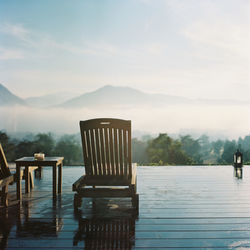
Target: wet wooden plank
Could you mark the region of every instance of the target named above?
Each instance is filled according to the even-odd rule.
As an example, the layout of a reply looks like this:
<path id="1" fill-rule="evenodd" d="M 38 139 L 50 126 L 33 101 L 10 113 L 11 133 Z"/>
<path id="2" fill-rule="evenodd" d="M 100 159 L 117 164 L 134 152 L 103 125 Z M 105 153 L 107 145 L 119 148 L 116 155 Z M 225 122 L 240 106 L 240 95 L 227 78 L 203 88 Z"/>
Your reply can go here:
<path id="1" fill-rule="evenodd" d="M 224 248 L 231 249 L 239 247 L 250 247 L 250 241 L 248 240 L 234 238 L 236 239 L 140 239 L 136 240 L 135 245 L 135 247 L 138 247 L 143 248 L 141 247 L 148 248 L 159 247 L 168 249 L 175 248 L 188 248 L 186 247 L 204 248 L 208 249 L 213 248 Z"/>
<path id="2" fill-rule="evenodd" d="M 191 167 L 138 167 L 138 191 L 140 195 L 140 206 L 138 218 L 134 220 L 135 225 L 133 249 L 161 249 L 181 249 L 185 248 L 196 249 L 220 249 L 250 248 L 250 200 L 249 196 L 250 184 L 250 169 L 244 167 L 243 179 L 239 180 L 234 177 L 231 167 Z M 52 200 L 51 187 L 52 182 L 51 169 L 45 169 L 43 180 L 35 180 L 35 189 L 28 195 L 23 194 L 24 205 L 20 212 L 22 224 L 26 221 L 43 225 L 43 222 L 51 223 L 51 231 L 37 231 L 37 238 L 33 237 L 34 232 L 24 231 L 17 235 L 17 228 L 13 225 L 8 240 L 8 249 L 25 249 L 29 248 L 44 249 L 48 248 L 59 249 L 84 249 L 85 240 L 80 240 L 77 246 L 73 246 L 73 239 L 79 228 L 79 221 L 73 210 L 73 194 L 70 187 L 84 172 L 83 167 L 68 168 L 64 167 L 63 194 L 54 208 Z M 118 199 L 112 198 L 100 201 L 98 199 L 94 210 L 92 199 L 85 198 L 81 210 L 84 217 L 93 218 L 110 214 L 126 215 L 130 208 L 129 199 Z M 63 221 L 63 227 L 55 233 L 55 225 L 52 221 L 56 218 Z M 13 189 L 10 194 L 16 194 Z"/>
<path id="3" fill-rule="evenodd" d="M 135 247 L 146 248 L 152 248 L 156 247 L 167 248 L 178 248 L 176 247 L 183 248 L 187 247 L 204 248 L 229 248 L 246 247 L 250 247 L 250 240 L 243 239 L 239 238 L 229 239 L 198 239 L 194 238 L 186 239 L 181 239 L 137 239 L 135 242 Z M 35 248 L 43 246 L 43 248 L 53 247 L 61 247 L 63 248 L 68 247 L 72 247 L 72 240 L 64 239 L 56 240 L 58 239 L 24 239 L 21 241 L 17 239 L 12 239 L 14 240 L 9 241 L 8 246 L 10 248 L 18 247 L 27 248 Z M 77 245 L 84 247 L 84 242 L 81 242 Z"/>
<path id="4" fill-rule="evenodd" d="M 136 228 L 135 238 L 136 240 L 143 239 L 245 239 L 245 240 L 250 238 L 250 231 L 222 231 L 224 230 L 218 231 L 183 231 L 185 230 L 179 231 L 138 231 Z M 66 231 L 62 231 L 56 235 L 56 233 L 54 237 L 61 240 L 72 240 L 76 233 L 77 228 L 76 230 Z M 47 238 L 52 236 L 48 233 L 49 234 L 40 235 L 39 238 L 41 240 L 53 240 Z M 21 236 L 32 240 L 32 237 L 27 233 L 22 233 Z M 9 235 L 9 240 L 14 240 L 18 237 L 13 233 Z"/>

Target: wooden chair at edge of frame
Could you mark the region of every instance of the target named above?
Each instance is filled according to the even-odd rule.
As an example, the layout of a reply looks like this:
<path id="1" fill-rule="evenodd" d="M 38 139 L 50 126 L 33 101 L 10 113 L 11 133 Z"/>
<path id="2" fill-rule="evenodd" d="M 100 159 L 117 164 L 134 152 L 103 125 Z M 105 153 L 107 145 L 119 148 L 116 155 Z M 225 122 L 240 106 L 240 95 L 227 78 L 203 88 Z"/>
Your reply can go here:
<path id="1" fill-rule="evenodd" d="M 1 143 L 0 145 L 0 178 L 1 196 L 1 200 L 2 204 L 6 207 L 8 206 L 8 185 L 12 184 L 14 181 L 14 175 L 11 174 L 4 152 Z"/>
<path id="2" fill-rule="evenodd" d="M 8 185 L 12 185 L 17 179 L 16 173 L 11 173 L 10 169 L 9 168 L 8 163 L 5 156 L 4 151 L 0 142 L 0 186 L 1 190 L 0 192 L 1 196 L 1 200 L 2 204 L 6 207 L 8 206 L 8 196 L 9 198 L 8 189 Z M 34 186 L 34 181 L 32 171 L 38 169 L 38 167 L 30 167 L 28 175 L 27 179 L 28 178 L 30 178 L 30 187 L 33 188 Z M 21 179 L 25 178 L 25 174 L 23 169 L 21 172 Z"/>

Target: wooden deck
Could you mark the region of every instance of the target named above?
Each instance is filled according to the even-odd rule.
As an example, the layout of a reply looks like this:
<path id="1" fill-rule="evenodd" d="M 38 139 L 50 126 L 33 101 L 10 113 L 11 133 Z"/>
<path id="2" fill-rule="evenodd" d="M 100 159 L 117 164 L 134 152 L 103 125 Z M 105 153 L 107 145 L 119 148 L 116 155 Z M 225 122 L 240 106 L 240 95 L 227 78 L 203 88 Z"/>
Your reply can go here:
<path id="1" fill-rule="evenodd" d="M 0 207 L 0 249 L 44 249 L 48 248 L 55 249 L 94 249 L 108 248 L 121 249 L 153 249 L 157 248 L 168 249 L 243 249 L 250 248 L 250 168 L 246 166 L 243 169 L 243 178 L 239 179 L 234 176 L 234 170 L 232 166 L 211 166 L 207 167 L 189 166 L 173 167 L 138 167 L 138 192 L 140 196 L 140 206 L 139 213 L 137 217 L 129 201 L 125 199 L 96 199 L 95 204 L 89 197 L 83 200 L 82 210 L 74 213 L 73 204 L 73 194 L 71 185 L 84 171 L 82 167 L 63 167 L 63 193 L 54 203 L 52 197 L 52 173 L 50 168 L 45 168 L 42 180 L 35 180 L 35 189 L 28 195 L 23 195 L 23 204 L 19 207 L 15 201 L 15 186 L 11 187 L 12 200 L 7 211 Z"/>

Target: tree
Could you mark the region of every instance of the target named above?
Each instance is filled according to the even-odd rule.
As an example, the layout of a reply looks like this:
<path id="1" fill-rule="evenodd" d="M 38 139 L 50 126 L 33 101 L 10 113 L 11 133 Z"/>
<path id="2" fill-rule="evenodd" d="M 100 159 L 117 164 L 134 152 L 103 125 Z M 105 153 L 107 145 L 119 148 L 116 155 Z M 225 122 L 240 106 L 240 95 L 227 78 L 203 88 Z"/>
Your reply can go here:
<path id="1" fill-rule="evenodd" d="M 1 143 L 7 159 L 7 161 L 14 161 L 16 158 L 15 149 L 15 145 L 14 141 L 11 141 L 8 135 L 4 132 L 0 131 L 0 143 Z"/>
<path id="2" fill-rule="evenodd" d="M 34 142 L 34 141 L 23 140 L 25 141 L 21 141 L 17 144 L 16 149 L 16 157 L 18 158 L 26 156 L 33 156 L 36 151 L 36 146 Z"/>
<path id="3" fill-rule="evenodd" d="M 141 141 L 136 138 L 133 138 L 132 141 L 132 161 L 139 164 L 140 165 L 144 165 L 148 163 L 148 156 L 146 151 L 148 144 L 148 142 L 146 141 Z"/>
<path id="4" fill-rule="evenodd" d="M 178 164 L 183 165 L 190 164 L 193 162 L 192 161 L 188 156 L 181 148 L 181 144 L 178 140 L 174 140 L 171 138 L 166 134 L 160 134 L 158 137 L 150 141 L 148 146 L 147 148 L 147 152 L 150 163 L 162 165 L 173 165 Z"/>
<path id="5" fill-rule="evenodd" d="M 81 146 L 78 141 L 76 137 L 72 135 L 65 135 L 60 138 L 55 147 L 55 149 L 54 153 L 58 155 L 59 156 L 64 156 L 64 164 L 68 165 L 83 164 L 82 153 Z"/>
<path id="6" fill-rule="evenodd" d="M 54 145 L 55 147 L 55 142 L 51 133 L 46 134 L 44 133 L 40 133 L 36 135 L 34 143 L 34 150 L 37 152 L 41 152 L 45 153 L 46 156 L 50 156 L 53 155 Z"/>
<path id="7" fill-rule="evenodd" d="M 211 146 L 209 139 L 209 137 L 207 135 L 203 134 L 204 135 L 200 136 L 198 140 L 201 147 L 200 151 L 202 160 L 203 160 L 203 163 L 207 164 L 211 163 L 212 158 L 215 158 L 210 154 L 212 153 Z"/>
<path id="8" fill-rule="evenodd" d="M 201 148 L 200 143 L 199 145 L 199 140 L 194 140 L 190 135 L 186 135 L 184 136 L 180 136 L 181 147 L 184 152 L 191 158 L 192 158 L 195 164 L 202 164 L 203 161 L 202 161 L 200 152 Z"/>
<path id="9" fill-rule="evenodd" d="M 233 156 L 237 148 L 236 142 L 234 140 L 232 141 L 227 140 L 224 145 L 224 150 L 221 156 L 221 159 L 219 159 L 219 163 L 226 164 L 232 164 L 233 160 Z"/>
<path id="10" fill-rule="evenodd" d="M 244 150 L 243 157 L 244 163 L 249 165 L 250 163 L 250 149 L 245 151 Z"/>
<path id="11" fill-rule="evenodd" d="M 250 149 L 250 135 L 246 136 L 245 135 L 244 139 L 240 138 L 238 140 L 238 145 L 240 145 L 242 150 L 246 151 Z"/>
<path id="12" fill-rule="evenodd" d="M 216 156 L 220 157 L 223 151 L 223 148 L 224 144 L 222 140 L 218 140 L 213 142 L 212 143 L 212 149 L 215 155 L 218 155 Z"/>

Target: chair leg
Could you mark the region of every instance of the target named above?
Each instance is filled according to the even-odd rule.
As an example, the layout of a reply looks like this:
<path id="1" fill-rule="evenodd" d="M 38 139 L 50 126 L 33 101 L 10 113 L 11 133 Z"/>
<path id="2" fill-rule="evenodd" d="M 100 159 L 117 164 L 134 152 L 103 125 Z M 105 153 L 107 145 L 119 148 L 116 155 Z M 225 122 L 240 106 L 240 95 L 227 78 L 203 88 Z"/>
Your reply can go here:
<path id="1" fill-rule="evenodd" d="M 80 207 L 82 203 L 82 198 L 79 194 L 75 194 L 74 197 L 74 209 L 76 209 Z"/>
<path id="2" fill-rule="evenodd" d="M 139 207 L 139 196 L 140 195 L 136 194 L 132 197 L 132 203 L 133 207 L 137 209 L 138 211 Z"/>

